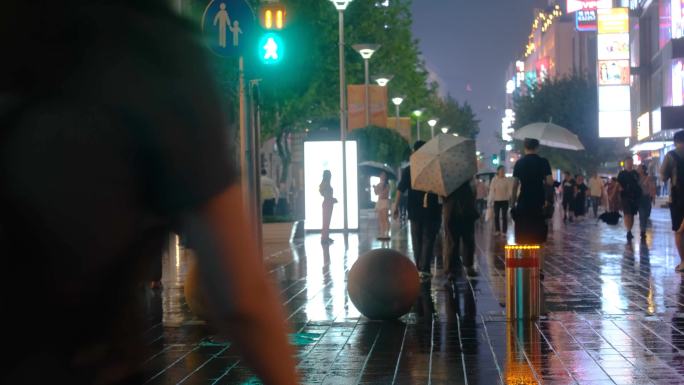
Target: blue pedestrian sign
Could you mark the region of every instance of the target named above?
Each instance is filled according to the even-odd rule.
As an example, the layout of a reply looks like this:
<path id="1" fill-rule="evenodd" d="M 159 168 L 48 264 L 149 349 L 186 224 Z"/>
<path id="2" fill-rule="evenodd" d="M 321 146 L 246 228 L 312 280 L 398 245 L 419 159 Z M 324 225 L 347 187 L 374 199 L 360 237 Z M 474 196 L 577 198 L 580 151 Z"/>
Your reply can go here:
<path id="1" fill-rule="evenodd" d="M 233 57 L 244 55 L 250 48 L 250 43 L 254 38 L 258 32 L 254 12 L 245 0 L 210 0 L 205 9 L 202 19 L 201 25 L 205 41 L 209 47 L 215 54 L 225 57 Z"/>

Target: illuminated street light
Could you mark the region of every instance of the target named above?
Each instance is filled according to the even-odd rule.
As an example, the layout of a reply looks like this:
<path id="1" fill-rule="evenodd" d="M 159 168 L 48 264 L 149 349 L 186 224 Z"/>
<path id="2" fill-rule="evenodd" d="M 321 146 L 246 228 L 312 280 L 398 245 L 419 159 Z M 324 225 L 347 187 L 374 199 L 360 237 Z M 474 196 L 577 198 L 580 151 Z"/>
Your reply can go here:
<path id="1" fill-rule="evenodd" d="M 431 129 L 431 137 L 434 137 L 434 128 L 437 123 L 437 120 L 435 119 L 431 119 L 427 122 Z"/>
<path id="2" fill-rule="evenodd" d="M 404 98 L 400 96 L 397 96 L 392 98 L 392 102 L 395 106 L 396 112 L 396 119 L 395 124 L 397 132 L 399 131 L 400 112 L 400 108 L 399 108 L 401 104 L 404 100 Z"/>
<path id="3" fill-rule="evenodd" d="M 369 83 L 369 61 L 372 56 L 381 46 L 377 44 L 356 44 L 352 46 L 361 55 L 364 60 L 365 76 L 365 115 L 366 119 L 365 122 L 367 128 L 370 124 L 370 106 Z"/>
<path id="4" fill-rule="evenodd" d="M 394 75 L 377 75 L 373 77 L 373 79 L 379 86 L 384 87 L 392 80 L 393 76 Z"/>
<path id="5" fill-rule="evenodd" d="M 338 11 L 345 11 L 351 1 L 353 0 L 331 0 L 331 1 Z"/>
<path id="6" fill-rule="evenodd" d="M 420 118 L 422 114 L 422 110 L 420 109 L 416 110 L 412 113 L 416 116 L 417 126 L 417 140 L 420 140 Z"/>
<path id="7" fill-rule="evenodd" d="M 511 151 L 513 147 L 512 146 L 511 144 L 506 144 L 505 149 L 507 151 Z"/>
<path id="8" fill-rule="evenodd" d="M 441 129 L 442 133 L 446 134 L 448 132 L 449 128 L 450 127 L 442 127 Z"/>

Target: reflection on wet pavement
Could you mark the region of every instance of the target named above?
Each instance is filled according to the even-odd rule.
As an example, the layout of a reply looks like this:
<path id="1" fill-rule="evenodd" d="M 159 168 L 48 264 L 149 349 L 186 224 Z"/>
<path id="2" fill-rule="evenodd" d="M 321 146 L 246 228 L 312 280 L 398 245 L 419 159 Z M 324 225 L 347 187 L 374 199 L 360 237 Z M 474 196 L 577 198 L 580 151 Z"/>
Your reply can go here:
<path id="1" fill-rule="evenodd" d="M 543 253 L 545 277 L 543 287 L 547 316 L 536 322 L 505 322 L 505 271 L 503 255 L 504 238 L 495 238 L 481 226 L 477 231 L 477 258 L 482 274 L 477 280 L 460 279 L 448 286 L 439 269 L 431 284 L 424 284 L 413 311 L 395 322 L 372 322 L 359 314 L 346 294 L 346 274 L 360 254 L 383 245 L 374 239 L 375 222 L 368 220 L 358 234 L 333 234 L 334 244 L 323 248 L 315 234 L 294 245 L 266 247 L 267 266 L 273 279 L 279 283 L 293 332 L 290 339 L 296 347 L 303 384 L 684 384 L 684 286 L 674 268 L 679 262 L 669 226 L 668 212 L 655 208 L 646 242 L 626 243 L 621 226 L 609 227 L 590 218 L 574 224 L 554 223 L 550 240 Z M 164 258 L 164 291 L 149 296 L 151 326 L 146 335 L 154 352 L 144 364 L 150 373 L 149 384 L 258 384 L 258 380 L 243 366 L 229 342 L 214 337 L 205 324 L 191 316 L 182 294 L 189 253 L 172 242 L 169 254 Z M 392 240 L 388 245 L 411 255 L 406 229 L 395 228 Z"/>

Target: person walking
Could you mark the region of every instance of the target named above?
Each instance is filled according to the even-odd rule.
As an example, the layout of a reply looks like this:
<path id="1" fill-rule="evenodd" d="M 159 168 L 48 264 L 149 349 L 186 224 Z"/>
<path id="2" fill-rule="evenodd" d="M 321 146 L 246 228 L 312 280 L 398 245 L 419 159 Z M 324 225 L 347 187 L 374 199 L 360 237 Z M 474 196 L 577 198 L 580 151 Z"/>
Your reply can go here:
<path id="1" fill-rule="evenodd" d="M 684 271 L 684 169 L 684 131 L 678 131 L 674 136 L 675 149 L 667 153 L 663 161 L 660 171 L 661 179 L 664 184 L 670 181 L 670 212 L 676 247 L 680 258 L 680 262 L 675 269 L 679 272 Z"/>
<path id="2" fill-rule="evenodd" d="M 389 234 L 390 228 L 389 216 L 390 204 L 389 198 L 390 192 L 390 188 L 387 174 L 383 171 L 380 175 L 380 181 L 377 185 L 373 186 L 374 192 L 378 197 L 375 207 L 377 215 L 379 230 L 378 240 L 390 240 Z"/>
<path id="3" fill-rule="evenodd" d="M 255 231 L 254 219 L 246 214 L 234 152 L 233 129 L 238 123 L 229 116 L 237 101 L 220 91 L 199 30 L 172 11 L 166 1 L 73 1 L 41 3 L 40 28 L 22 30 L 21 16 L 36 12 L 25 0 L 6 0 L 0 13 L 0 39 L 3 49 L 0 86 L 0 236 L 4 254 L 0 287 L 0 303 L 7 315 L 0 322 L 0 340 L 13 352 L 4 358 L 0 379 L 1 384 L 140 384 L 151 381 L 159 370 L 143 363 L 159 351 L 150 345 L 148 325 L 149 261 L 159 259 L 170 231 L 181 233 L 197 254 L 198 270 L 212 330 L 229 339 L 236 352 L 264 385 L 296 385 L 295 352 L 290 344 L 282 302 L 265 269 Z M 41 52 L 28 49 L 39 45 Z"/>
<path id="4" fill-rule="evenodd" d="M 650 218 L 653 203 L 655 202 L 656 192 L 655 182 L 652 177 L 648 175 L 647 169 L 647 165 L 641 165 L 635 169 L 639 175 L 639 182 L 642 193 L 639 202 L 639 207 L 638 211 L 640 228 L 640 237 L 642 241 L 646 241 L 646 231 Z"/>
<path id="5" fill-rule="evenodd" d="M 594 217 L 597 218 L 598 216 L 598 209 L 600 205 L 603 192 L 604 185 L 603 180 L 599 177 L 598 172 L 594 172 L 592 176 L 589 181 L 589 190 L 590 200 Z"/>
<path id="6" fill-rule="evenodd" d="M 322 209 L 322 220 L 321 243 L 324 244 L 329 244 L 334 242 L 329 236 L 329 230 L 334 206 L 337 202 L 333 195 L 333 189 L 331 183 L 331 172 L 328 170 L 324 170 L 321 182 L 319 186 L 319 193 L 323 196 Z"/>
<path id="7" fill-rule="evenodd" d="M 505 167 L 500 165 L 497 169 L 497 174 L 492 180 L 490 184 L 488 200 L 488 206 L 493 208 L 495 225 L 495 235 L 503 234 L 504 236 L 507 232 L 508 226 L 508 217 L 509 201 L 511 194 L 511 190 L 512 184 L 509 178 L 505 177 Z"/>
<path id="8" fill-rule="evenodd" d="M 578 219 L 584 216 L 586 212 L 587 192 L 588 188 L 584 182 L 584 176 L 578 174 L 575 177 L 576 184 L 575 185 L 575 192 L 572 206 L 572 210 L 576 219 Z"/>
<path id="9" fill-rule="evenodd" d="M 483 214 L 487 207 L 488 187 L 486 183 L 481 179 L 476 179 L 476 201 L 477 209 L 481 217 Z"/>
<path id="10" fill-rule="evenodd" d="M 447 240 L 446 254 L 444 257 L 448 280 L 452 281 L 459 276 L 460 268 L 458 267 L 463 266 L 468 277 L 477 277 L 479 274 L 474 265 L 475 240 L 474 236 L 475 228 L 475 222 L 480 216 L 476 204 L 476 199 L 475 188 L 472 180 L 464 183 L 448 196 L 444 199 L 443 208 L 444 229 Z M 460 253 L 462 248 L 463 254 Z"/>
<path id="11" fill-rule="evenodd" d="M 268 177 L 266 169 L 262 169 L 261 172 L 260 183 L 260 187 L 262 206 L 262 216 L 271 216 L 275 215 L 276 202 L 277 202 L 279 195 L 279 191 L 277 186 L 275 182 L 272 178 Z"/>
<path id="12" fill-rule="evenodd" d="M 441 226 L 441 220 L 442 208 L 437 195 L 413 189 L 411 186 L 411 171 L 410 165 L 403 169 L 397 190 L 393 211 L 394 219 L 398 218 L 399 214 L 397 203 L 402 192 L 408 192 L 407 211 L 411 229 L 411 237 L 414 260 L 419 271 L 420 278 L 424 282 L 431 280 L 430 266 L 434 257 L 434 252 L 436 236 Z M 421 148 L 425 143 L 425 141 L 420 140 L 415 142 L 413 149 L 414 152 Z"/>
<path id="13" fill-rule="evenodd" d="M 634 167 L 633 161 L 631 157 L 627 157 L 624 161 L 624 168 L 617 176 L 618 185 L 616 191 L 620 193 L 621 207 L 623 212 L 625 228 L 627 232 L 626 237 L 629 242 L 634 238 L 632 230 L 634 223 L 634 217 L 638 212 L 639 204 L 642 194 L 639 182 L 639 176 Z"/>
<path id="14" fill-rule="evenodd" d="M 537 139 L 525 138 L 524 143 L 525 155 L 515 163 L 513 175 L 513 184 L 511 200 L 511 207 L 513 207 L 513 218 L 515 222 L 515 241 L 521 245 L 539 245 L 546 241 L 548 232 L 544 208 L 550 203 L 545 199 L 546 193 L 545 186 L 553 186 L 553 180 L 549 161 L 537 154 L 539 143 Z M 518 195 L 518 187 L 520 187 L 520 192 Z"/>
<path id="15" fill-rule="evenodd" d="M 576 181 L 572 177 L 569 171 L 564 171 L 564 178 L 561 185 L 562 191 L 562 199 L 563 217 L 564 221 L 568 221 L 573 222 L 574 218 L 573 203 L 575 198 L 576 190 Z"/>

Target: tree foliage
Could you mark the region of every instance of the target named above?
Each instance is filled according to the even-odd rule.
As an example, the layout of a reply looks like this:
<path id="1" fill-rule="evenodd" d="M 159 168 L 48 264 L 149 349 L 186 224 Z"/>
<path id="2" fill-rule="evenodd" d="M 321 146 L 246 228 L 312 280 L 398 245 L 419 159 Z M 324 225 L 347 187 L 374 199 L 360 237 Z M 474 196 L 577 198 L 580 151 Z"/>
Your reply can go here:
<path id="1" fill-rule="evenodd" d="M 540 154 L 548 158 L 553 167 L 569 171 L 574 173 L 581 172 L 590 173 L 597 170 L 603 163 L 614 161 L 622 156 L 624 150 L 620 150 L 619 142 L 613 139 L 598 139 L 598 128 L 597 89 L 596 84 L 585 77 L 577 75 L 552 80 L 548 80 L 525 95 L 515 98 L 514 107 L 516 121 L 514 125 L 516 129 L 535 122 L 551 122 L 566 128 L 577 135 L 585 147 L 585 151 L 572 151 L 546 148 L 542 147 Z"/>
<path id="2" fill-rule="evenodd" d="M 462 105 L 449 94 L 443 99 L 439 99 L 434 103 L 436 107 L 435 115 L 439 118 L 437 127 L 449 127 L 449 133 L 456 133 L 467 138 L 475 139 L 479 131 L 479 120 L 477 120 L 471 107 L 466 101 Z"/>
<path id="3" fill-rule="evenodd" d="M 381 163 L 385 163 L 396 168 L 404 161 L 408 159 L 411 151 L 409 144 L 396 130 L 379 127 L 368 127 L 354 130 L 350 134 L 349 139 L 356 140 L 358 144 L 358 156 L 359 162 L 368 161 L 376 161 Z"/>

